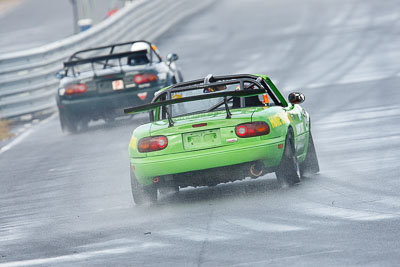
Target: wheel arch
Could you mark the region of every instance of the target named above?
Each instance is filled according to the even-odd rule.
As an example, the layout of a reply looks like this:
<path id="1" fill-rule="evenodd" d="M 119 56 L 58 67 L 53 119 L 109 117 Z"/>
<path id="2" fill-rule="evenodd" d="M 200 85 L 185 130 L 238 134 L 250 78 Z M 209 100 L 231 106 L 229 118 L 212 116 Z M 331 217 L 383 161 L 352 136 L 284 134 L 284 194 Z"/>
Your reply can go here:
<path id="1" fill-rule="evenodd" d="M 286 128 L 285 137 L 286 138 L 290 132 L 292 134 L 292 138 L 293 140 L 291 141 L 295 142 L 294 133 L 294 131 L 292 125 L 290 125 Z"/>

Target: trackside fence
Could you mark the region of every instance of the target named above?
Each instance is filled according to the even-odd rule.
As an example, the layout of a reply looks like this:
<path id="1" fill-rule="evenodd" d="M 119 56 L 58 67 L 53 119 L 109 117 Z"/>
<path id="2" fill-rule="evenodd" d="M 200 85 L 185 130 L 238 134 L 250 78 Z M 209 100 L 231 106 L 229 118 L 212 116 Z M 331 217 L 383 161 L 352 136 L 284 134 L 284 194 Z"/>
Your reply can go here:
<path id="1" fill-rule="evenodd" d="M 216 0 L 135 0 L 108 19 L 86 31 L 59 41 L 37 48 L 0 55 L 0 117 L 15 120 L 23 118 L 32 118 L 39 114 L 50 113 L 56 111 L 55 96 L 59 82 L 55 76 L 56 72 L 62 69 L 62 62 L 68 58 L 72 53 L 86 48 L 139 39 L 153 40 L 183 19 L 211 5 Z"/>

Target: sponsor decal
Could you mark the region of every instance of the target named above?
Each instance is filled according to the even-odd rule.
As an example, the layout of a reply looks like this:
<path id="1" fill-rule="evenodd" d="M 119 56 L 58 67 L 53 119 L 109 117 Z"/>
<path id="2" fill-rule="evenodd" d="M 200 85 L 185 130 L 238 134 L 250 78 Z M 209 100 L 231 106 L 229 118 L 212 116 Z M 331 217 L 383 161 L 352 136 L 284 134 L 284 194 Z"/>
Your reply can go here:
<path id="1" fill-rule="evenodd" d="M 302 113 L 302 114 L 304 118 L 305 126 L 307 132 L 309 130 L 310 118 L 309 120 L 309 115 L 303 108 Z"/>
<path id="2" fill-rule="evenodd" d="M 147 96 L 147 92 L 142 92 L 144 93 L 138 93 L 137 95 L 143 102 L 145 100 Z"/>
<path id="3" fill-rule="evenodd" d="M 128 84 L 127 83 L 126 88 L 131 88 L 136 87 L 136 84 Z"/>
<path id="4" fill-rule="evenodd" d="M 129 146 L 131 149 L 136 150 L 137 146 L 137 138 L 133 136 L 132 135 Z"/>
<path id="5" fill-rule="evenodd" d="M 179 99 L 183 97 L 179 94 L 176 94 L 172 96 L 172 99 Z"/>
<path id="6" fill-rule="evenodd" d="M 282 114 L 278 114 L 271 116 L 268 118 L 271 124 L 272 128 L 273 128 L 286 124 L 286 122 L 288 119 Z"/>
<path id="7" fill-rule="evenodd" d="M 296 125 L 296 130 L 297 134 L 301 134 L 305 132 L 305 131 L 303 123 L 300 123 Z"/>
<path id="8" fill-rule="evenodd" d="M 293 123 L 293 118 L 292 117 L 293 115 L 288 113 L 287 115 L 289 116 L 287 116 L 290 122 Z"/>

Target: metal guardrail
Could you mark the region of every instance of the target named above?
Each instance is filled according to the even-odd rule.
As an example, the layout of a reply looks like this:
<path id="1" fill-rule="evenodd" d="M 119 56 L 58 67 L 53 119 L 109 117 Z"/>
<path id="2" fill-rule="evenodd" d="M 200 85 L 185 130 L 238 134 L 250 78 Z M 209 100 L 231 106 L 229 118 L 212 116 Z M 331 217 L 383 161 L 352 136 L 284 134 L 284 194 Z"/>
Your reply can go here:
<path id="1" fill-rule="evenodd" d="M 17 119 L 25 115 L 31 117 L 44 112 L 52 112 L 56 111 L 55 96 L 59 81 L 55 78 L 55 73 L 63 68 L 62 62 L 74 52 L 85 48 L 138 39 L 146 39 L 151 41 L 158 37 L 168 29 L 184 18 L 195 13 L 211 4 L 214 0 L 136 0 L 105 21 L 86 31 L 62 40 L 37 48 L 24 51 L 0 55 L 0 118 Z"/>

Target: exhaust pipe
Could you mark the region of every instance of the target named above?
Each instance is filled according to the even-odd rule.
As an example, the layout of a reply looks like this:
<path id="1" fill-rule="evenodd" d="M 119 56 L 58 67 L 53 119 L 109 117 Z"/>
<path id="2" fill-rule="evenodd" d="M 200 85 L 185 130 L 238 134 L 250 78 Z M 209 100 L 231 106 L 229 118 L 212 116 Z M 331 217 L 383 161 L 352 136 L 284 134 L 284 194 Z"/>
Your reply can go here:
<path id="1" fill-rule="evenodd" d="M 249 170 L 250 172 L 251 177 L 254 178 L 260 177 L 263 173 L 263 164 L 258 162 L 256 163 L 255 163 L 251 165 Z"/>

